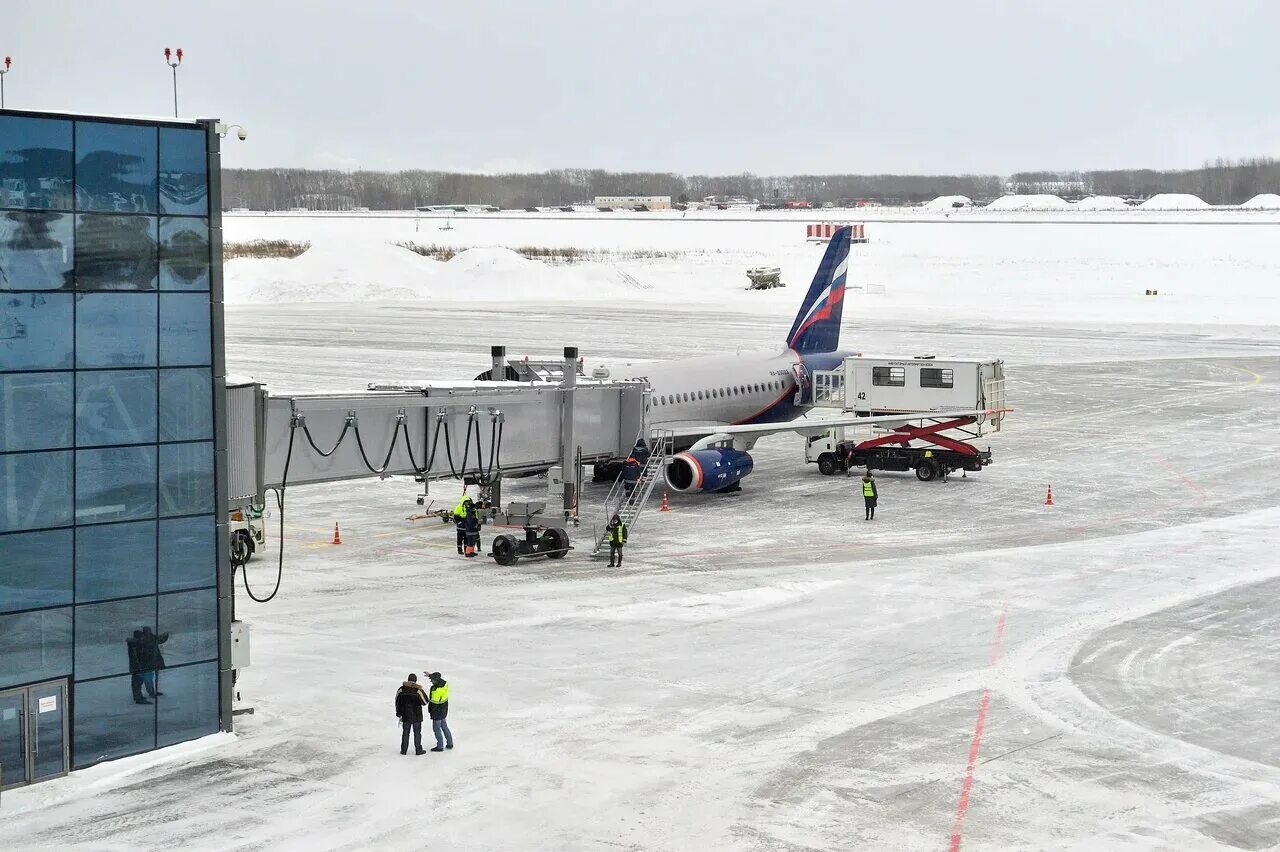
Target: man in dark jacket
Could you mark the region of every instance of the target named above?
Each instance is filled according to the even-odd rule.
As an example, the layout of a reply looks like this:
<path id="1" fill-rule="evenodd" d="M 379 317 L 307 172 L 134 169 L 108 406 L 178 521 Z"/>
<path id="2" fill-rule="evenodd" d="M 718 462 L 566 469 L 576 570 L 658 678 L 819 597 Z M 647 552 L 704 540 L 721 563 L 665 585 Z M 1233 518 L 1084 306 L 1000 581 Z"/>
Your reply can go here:
<path id="1" fill-rule="evenodd" d="M 428 694 L 429 713 L 436 742 L 436 746 L 430 751 L 439 752 L 454 748 L 454 741 L 446 720 L 448 714 L 449 688 L 448 683 L 444 680 L 439 672 L 433 672 L 429 675 L 431 683 L 431 688 Z"/>
<path id="2" fill-rule="evenodd" d="M 480 545 L 480 530 L 481 526 L 480 519 L 473 503 L 467 502 L 462 525 L 464 540 L 465 556 L 469 558 L 477 556 Z"/>
<path id="3" fill-rule="evenodd" d="M 158 671 L 166 667 L 165 661 L 160 646 L 169 639 L 169 633 L 155 634 L 149 626 L 143 626 L 141 630 L 141 636 L 139 642 L 139 659 L 142 681 L 148 695 L 153 698 L 164 694 L 158 690 Z"/>
<path id="4" fill-rule="evenodd" d="M 631 452 L 631 457 L 635 458 L 638 464 L 643 468 L 649 460 L 650 454 L 647 444 L 643 437 L 637 440 L 637 441 Z"/>
<path id="5" fill-rule="evenodd" d="M 152 703 L 144 697 L 142 689 L 144 681 L 141 660 L 142 630 L 134 630 L 132 637 L 126 640 L 130 675 L 131 673 L 131 688 L 134 702 L 138 704 L 148 704 Z"/>
<path id="6" fill-rule="evenodd" d="M 421 755 L 425 753 L 421 739 L 423 715 L 422 708 L 427 703 L 427 697 L 423 689 L 417 682 L 417 675 L 411 672 L 396 694 L 395 701 L 396 714 L 401 723 L 402 731 L 400 754 L 407 754 L 410 731 L 413 732 L 416 754 Z"/>
<path id="7" fill-rule="evenodd" d="M 637 459 L 633 456 L 629 456 L 624 463 L 621 474 L 626 497 L 629 500 L 641 476 L 641 467 Z"/>

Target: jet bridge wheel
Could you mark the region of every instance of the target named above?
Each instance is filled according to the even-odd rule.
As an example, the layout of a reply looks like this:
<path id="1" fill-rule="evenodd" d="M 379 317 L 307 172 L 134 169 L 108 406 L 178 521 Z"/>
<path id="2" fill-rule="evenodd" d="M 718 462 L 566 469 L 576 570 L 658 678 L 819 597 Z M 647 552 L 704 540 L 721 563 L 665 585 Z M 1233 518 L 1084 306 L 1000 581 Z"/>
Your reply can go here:
<path id="1" fill-rule="evenodd" d="M 559 559 L 564 557 L 569 546 L 569 538 L 566 531 L 556 528 L 548 528 L 543 531 L 540 537 L 538 545 L 538 551 L 549 559 Z"/>
<path id="2" fill-rule="evenodd" d="M 519 559 L 517 542 L 514 536 L 506 534 L 496 536 L 493 540 L 492 555 L 494 560 L 498 565 L 507 566 L 515 564 Z"/>
<path id="3" fill-rule="evenodd" d="M 932 481 L 938 475 L 938 471 L 934 464 L 931 460 L 926 460 L 919 463 L 914 471 L 918 479 L 925 482 Z"/>

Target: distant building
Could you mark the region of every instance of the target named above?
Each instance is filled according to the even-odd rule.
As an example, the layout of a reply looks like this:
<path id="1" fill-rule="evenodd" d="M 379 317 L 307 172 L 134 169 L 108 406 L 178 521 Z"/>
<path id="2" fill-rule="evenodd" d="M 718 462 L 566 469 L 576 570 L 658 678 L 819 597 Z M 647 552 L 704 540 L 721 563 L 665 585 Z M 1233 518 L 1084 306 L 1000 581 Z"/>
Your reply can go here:
<path id="1" fill-rule="evenodd" d="M 672 201 L 671 196 L 596 196 L 593 205 L 598 208 L 619 209 L 634 209 L 641 208 L 649 210 L 667 210 L 672 208 Z"/>

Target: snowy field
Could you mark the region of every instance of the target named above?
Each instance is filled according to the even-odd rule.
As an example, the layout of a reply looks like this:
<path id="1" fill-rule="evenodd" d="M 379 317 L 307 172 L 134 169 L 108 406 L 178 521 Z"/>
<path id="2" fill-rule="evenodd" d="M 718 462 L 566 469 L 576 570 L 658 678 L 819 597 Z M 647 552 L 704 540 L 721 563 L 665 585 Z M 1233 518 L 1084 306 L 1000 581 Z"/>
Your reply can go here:
<path id="1" fill-rule="evenodd" d="M 1280 477 L 1280 230 L 1275 225 L 1205 224 L 1172 216 L 1152 224 L 947 222 L 876 223 L 851 263 L 843 345 L 870 352 L 1005 358 L 1015 412 L 990 440 L 996 462 L 982 473 L 940 484 L 884 473 L 876 522 L 864 523 L 853 480 L 820 477 L 793 436 L 763 440 L 741 495 L 671 497 L 671 513 L 646 512 L 619 572 L 582 557 L 504 568 L 455 556 L 451 527 L 414 520 L 413 482 L 374 481 L 290 489 L 281 595 L 263 606 L 238 596 L 238 616 L 252 623 L 254 664 L 241 675 L 237 733 L 113 763 L 3 795 L 0 849 L 390 850 L 438 847 L 462 850 L 1265 849 L 1280 845 L 1279 608 Z M 803 221 L 492 219 L 415 220 L 230 216 L 227 237 L 308 239 L 313 249 L 295 260 L 236 260 L 228 264 L 228 368 L 295 392 L 359 388 L 374 380 L 471 377 L 487 366 L 488 344 L 543 357 L 575 344 L 591 359 L 665 358 L 779 346 L 822 249 L 803 244 Z M 401 757 L 391 698 L 406 672 L 440 669 L 451 682 L 454 752 Z M 527 245 L 668 253 L 549 268 L 499 249 Z M 394 239 L 483 249 L 441 264 L 388 245 Z M 784 267 L 785 290 L 748 294 L 743 269 L 765 263 Z M 277 545 L 273 513 L 268 553 L 249 567 L 255 593 L 270 591 Z M 591 486 L 582 503 L 598 506 L 604 489 Z M 525 479 L 514 488 L 535 497 L 541 483 Z M 336 520 L 345 544 L 328 544 Z"/>

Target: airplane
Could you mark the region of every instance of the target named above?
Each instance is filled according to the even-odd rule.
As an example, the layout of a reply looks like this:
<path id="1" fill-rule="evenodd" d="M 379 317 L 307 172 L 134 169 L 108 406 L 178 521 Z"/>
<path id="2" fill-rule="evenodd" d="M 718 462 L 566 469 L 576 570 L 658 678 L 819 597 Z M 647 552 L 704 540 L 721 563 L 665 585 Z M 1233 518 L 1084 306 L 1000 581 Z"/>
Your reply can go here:
<path id="1" fill-rule="evenodd" d="M 813 409 L 810 378 L 815 370 L 835 370 L 851 352 L 838 350 L 853 228 L 846 226 L 835 231 L 780 352 L 713 356 L 654 363 L 642 374 L 627 378 L 649 382 L 649 432 L 671 432 L 676 451 L 666 469 L 667 484 L 676 492 L 714 492 L 737 489 L 755 467 L 750 451 L 761 436 L 789 432 L 813 436 L 835 426 L 864 425 L 898 426 L 923 415 L 847 416 L 797 420 Z M 984 413 L 976 411 L 928 412 L 927 418 L 958 417 Z M 615 464 L 597 471 L 597 477 L 614 473 Z"/>

